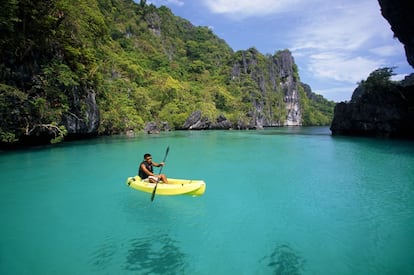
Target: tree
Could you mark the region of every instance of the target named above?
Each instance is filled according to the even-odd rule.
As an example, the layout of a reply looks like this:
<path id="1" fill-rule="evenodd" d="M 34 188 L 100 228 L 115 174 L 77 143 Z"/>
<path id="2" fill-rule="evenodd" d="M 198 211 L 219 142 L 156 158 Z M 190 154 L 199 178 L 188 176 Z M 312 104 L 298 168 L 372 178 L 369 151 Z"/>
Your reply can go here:
<path id="1" fill-rule="evenodd" d="M 385 67 L 377 69 L 370 73 L 370 74 L 366 80 L 362 80 L 358 85 L 353 94 L 351 98 L 351 102 L 356 102 L 365 98 L 369 96 L 379 96 L 383 93 L 387 92 L 391 89 L 393 84 L 391 80 L 391 76 L 395 75 L 393 71 L 395 69 L 392 67 Z"/>

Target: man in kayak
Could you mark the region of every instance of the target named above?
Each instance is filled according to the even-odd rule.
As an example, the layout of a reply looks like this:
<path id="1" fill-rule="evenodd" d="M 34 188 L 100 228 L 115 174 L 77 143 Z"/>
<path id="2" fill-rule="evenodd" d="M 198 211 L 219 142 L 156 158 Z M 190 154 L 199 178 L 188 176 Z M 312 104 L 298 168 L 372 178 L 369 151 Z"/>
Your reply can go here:
<path id="1" fill-rule="evenodd" d="M 147 180 L 152 183 L 155 183 L 160 181 L 160 180 L 165 183 L 169 183 L 165 174 L 161 174 L 157 175 L 153 173 L 153 166 L 157 167 L 164 166 L 165 162 L 157 163 L 152 161 L 152 157 L 151 154 L 147 153 L 144 156 L 144 161 L 140 163 L 138 175 L 140 176 L 142 180 Z"/>

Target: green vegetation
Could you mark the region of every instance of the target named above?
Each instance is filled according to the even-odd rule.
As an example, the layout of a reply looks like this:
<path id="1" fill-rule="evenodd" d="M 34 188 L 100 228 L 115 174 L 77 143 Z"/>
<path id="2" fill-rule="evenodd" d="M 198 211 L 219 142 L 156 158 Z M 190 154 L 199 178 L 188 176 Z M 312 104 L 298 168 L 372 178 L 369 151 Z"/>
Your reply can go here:
<path id="1" fill-rule="evenodd" d="M 312 126 L 325 125 L 330 124 L 333 116 L 333 111 L 335 106 L 335 102 L 329 101 L 325 99 L 320 95 L 315 94 L 311 92 L 309 87 L 306 85 L 302 85 L 299 90 L 300 94 L 300 99 L 303 117 L 303 126 Z"/>
<path id="2" fill-rule="evenodd" d="M 394 68 L 384 67 L 371 72 L 367 79 L 359 82 L 357 88 L 352 95 L 351 102 L 365 102 L 369 101 L 378 102 L 381 97 L 385 97 L 389 94 L 397 92 L 397 83 L 392 81 L 391 77 L 396 74 L 393 72 Z"/>
<path id="3" fill-rule="evenodd" d="M 283 91 L 272 83 L 279 83 L 281 79 L 273 79 L 268 69 L 278 56 L 265 56 L 253 49 L 236 53 L 207 27 L 196 27 L 186 20 L 173 15 L 168 8 L 148 5 L 142 0 L 138 4 L 131 0 L 56 0 L 46 1 L 20 0 L 5 0 L 0 11 L 0 49 L 2 54 L 0 62 L 0 143 L 12 143 L 28 136 L 49 136 L 56 143 L 72 131 L 64 126 L 68 120 L 75 119 L 83 126 L 82 133 L 115 134 L 131 130 L 141 130 L 148 121 L 167 122 L 172 128 L 179 128 L 193 111 L 201 110 L 203 114 L 213 120 L 221 113 L 234 122 L 248 120 L 248 114 L 254 110 L 255 103 L 260 102 L 267 108 L 266 115 L 268 120 L 277 121 L 283 124 L 286 114 Z M 329 124 L 332 117 L 333 105 L 321 97 L 314 101 L 301 91 L 301 100 L 305 125 Z M 99 108 L 99 126 L 90 132 L 93 122 L 89 113 L 91 106 L 87 99 L 93 95 Z M 257 60 L 257 65 L 233 78 L 233 67 L 244 59 Z"/>

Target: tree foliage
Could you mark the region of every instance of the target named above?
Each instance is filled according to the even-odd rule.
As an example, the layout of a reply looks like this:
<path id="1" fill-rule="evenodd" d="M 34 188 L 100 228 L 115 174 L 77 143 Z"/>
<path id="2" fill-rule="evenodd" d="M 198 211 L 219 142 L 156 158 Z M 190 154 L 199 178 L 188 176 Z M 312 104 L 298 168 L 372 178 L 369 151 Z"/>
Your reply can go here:
<path id="1" fill-rule="evenodd" d="M 261 54 L 253 48 L 246 51 L 244 58 L 258 60 L 259 67 L 250 67 L 236 79 L 231 79 L 234 63 L 241 59 L 242 52 L 236 53 L 207 27 L 195 27 L 188 21 L 176 16 L 165 6 L 157 7 L 144 1 L 137 3 L 131 0 L 54 0 L 44 1 L 22 0 L 4 0 L 0 14 L 0 49 L 2 53 L 0 60 L 0 109 L 1 113 L 0 136 L 2 142 L 13 142 L 30 133 L 39 132 L 39 125 L 44 125 L 43 130 L 48 131 L 56 138 L 69 133 L 63 128 L 65 116 L 75 116 L 82 120 L 87 120 L 86 105 L 82 100 L 89 91 L 94 91 L 100 110 L 100 122 L 98 133 L 103 134 L 115 134 L 130 130 L 141 130 L 148 121 L 167 122 L 174 127 L 180 127 L 188 116 L 197 109 L 213 119 L 221 113 L 235 121 L 246 118 L 254 102 L 263 101 L 267 105 L 269 119 L 283 122 L 286 114 L 282 93 L 269 85 L 270 76 L 265 74 L 263 82 L 257 77 L 259 73 L 267 72 L 270 58 Z M 332 107 L 321 101 L 317 104 L 305 97 L 303 107 L 310 117 L 313 111 Z M 322 112 L 320 116 L 309 118 L 308 124 L 325 124 L 332 117 L 330 112 Z M 264 90 L 277 92 L 264 94 Z"/>
<path id="2" fill-rule="evenodd" d="M 356 102 L 362 100 L 366 100 L 364 101 L 370 100 L 374 97 L 381 97 L 387 93 L 391 93 L 395 91 L 395 83 L 392 82 L 391 77 L 396 74 L 393 72 L 394 68 L 390 67 L 384 67 L 373 71 L 370 74 L 366 80 L 363 80 L 359 83 L 357 88 L 352 95 L 351 102 Z"/>

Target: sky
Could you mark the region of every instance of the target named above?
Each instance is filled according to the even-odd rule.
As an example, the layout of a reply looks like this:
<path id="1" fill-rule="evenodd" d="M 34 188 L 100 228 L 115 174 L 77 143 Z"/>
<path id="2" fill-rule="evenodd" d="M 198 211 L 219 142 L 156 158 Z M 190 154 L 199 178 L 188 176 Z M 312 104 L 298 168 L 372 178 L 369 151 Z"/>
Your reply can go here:
<path id="1" fill-rule="evenodd" d="M 413 68 L 409 65 L 406 59 L 403 45 L 395 38 L 388 22 L 382 17 L 378 0 L 216 0 L 147 0 L 147 4 L 153 4 L 158 7 L 163 5 L 171 9 L 174 14 L 188 20 L 195 26 L 207 26 L 219 37 L 225 40 L 234 51 L 245 50 L 253 47 L 263 54 L 274 54 L 280 50 L 289 49 L 298 67 L 301 81 L 309 85 L 314 93 L 320 94 L 327 99 L 337 102 L 350 100 L 353 92 L 359 82 L 366 79 L 372 71 L 384 67 L 395 67 L 393 80 L 400 80 L 406 75 L 414 72 Z"/>

